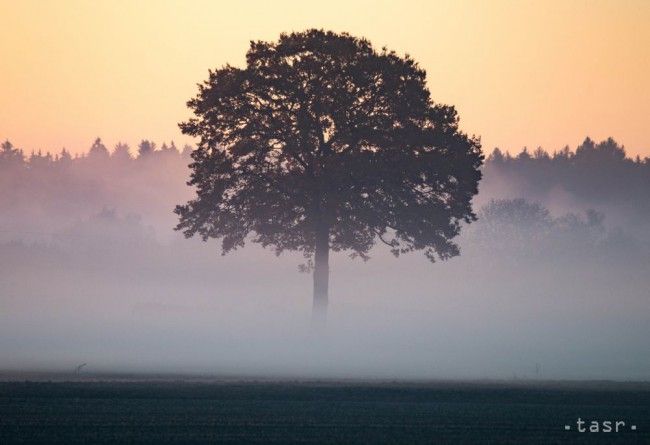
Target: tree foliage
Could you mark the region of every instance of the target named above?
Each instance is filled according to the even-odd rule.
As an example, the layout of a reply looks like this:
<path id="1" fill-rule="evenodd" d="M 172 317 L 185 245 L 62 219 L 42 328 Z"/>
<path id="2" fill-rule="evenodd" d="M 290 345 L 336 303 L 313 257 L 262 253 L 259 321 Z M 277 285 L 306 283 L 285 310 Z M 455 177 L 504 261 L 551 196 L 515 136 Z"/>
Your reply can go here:
<path id="1" fill-rule="evenodd" d="M 482 160 L 479 140 L 460 132 L 454 107 L 433 103 L 426 85 L 425 71 L 409 56 L 402 57 L 385 49 L 377 52 L 366 39 L 316 30 L 282 35 L 277 42 L 251 42 L 244 69 L 228 66 L 210 72 L 208 80 L 199 86 L 199 94 L 187 103 L 196 116 L 180 125 L 183 132 L 201 139 L 193 155 L 191 185 L 196 187 L 197 198 L 175 209 L 180 216 L 178 227 L 187 236 L 198 234 L 204 239 L 221 238 L 224 253 L 242 246 L 248 238 L 277 251 L 298 250 L 309 256 L 313 253 L 318 232 L 326 231 L 330 248 L 366 258 L 377 238 L 388 244 L 395 255 L 421 249 L 429 259 L 446 259 L 459 253 L 453 239 L 459 232 L 461 224 L 475 219 L 470 200 L 476 194 Z"/>

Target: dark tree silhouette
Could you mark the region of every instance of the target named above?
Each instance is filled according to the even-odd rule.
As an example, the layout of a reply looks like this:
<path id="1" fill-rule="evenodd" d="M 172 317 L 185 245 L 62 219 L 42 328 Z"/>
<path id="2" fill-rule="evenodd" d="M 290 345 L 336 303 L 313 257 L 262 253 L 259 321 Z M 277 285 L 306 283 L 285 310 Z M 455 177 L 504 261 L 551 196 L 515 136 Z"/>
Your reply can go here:
<path id="1" fill-rule="evenodd" d="M 72 158 L 69 152 L 64 148 L 63 148 L 60 154 L 57 159 L 57 162 L 63 165 L 68 165 L 72 162 Z"/>
<path id="2" fill-rule="evenodd" d="M 105 145 L 102 143 L 101 138 L 98 137 L 90 148 L 88 154 L 88 158 L 93 159 L 99 160 L 103 161 L 109 158 L 109 152 Z"/>
<path id="3" fill-rule="evenodd" d="M 480 223 L 475 228 L 475 234 L 478 241 L 483 245 L 490 242 L 490 249 L 495 251 L 502 247 L 506 250 L 511 248 L 513 244 L 517 246 L 539 246 L 553 226 L 554 221 L 549 211 L 539 203 L 526 201 L 520 198 L 515 200 L 503 199 L 493 199 L 479 211 Z"/>
<path id="4" fill-rule="evenodd" d="M 470 201 L 477 191 L 482 159 L 479 140 L 460 133 L 455 108 L 434 103 L 426 86 L 425 72 L 414 60 L 385 50 L 375 51 L 367 40 L 320 30 L 310 31 L 281 35 L 278 42 L 251 42 L 245 70 L 229 66 L 210 72 L 209 79 L 199 87 L 199 94 L 187 103 L 196 116 L 180 125 L 183 133 L 201 138 L 193 156 L 191 185 L 196 187 L 197 198 L 175 209 L 181 218 L 177 228 L 189 237 L 198 233 L 204 240 L 220 237 L 224 254 L 243 245 L 247 238 L 279 253 L 285 250 L 301 250 L 314 270 L 314 306 L 316 315 L 327 306 L 329 250 L 349 252 L 364 259 L 378 238 L 388 245 L 395 255 L 421 249 L 430 260 L 450 258 L 460 252 L 452 240 L 459 232 L 461 222 L 475 220 Z"/>
<path id="5" fill-rule="evenodd" d="M 551 194 L 563 191 L 590 207 L 612 210 L 614 206 L 635 219 L 647 221 L 650 213 L 650 202 L 647 191 L 650 180 L 650 157 L 642 160 L 639 156 L 634 160 L 626 156 L 625 148 L 610 138 L 597 143 L 588 137 L 572 153 L 568 146 L 550 155 L 539 147 L 532 156 L 525 150 L 513 157 L 496 149 L 488 159 L 482 170 L 485 178 L 482 183 L 483 191 L 490 195 L 491 181 L 496 179 L 500 186 L 515 191 L 515 196 L 524 196 L 544 201 Z"/>
<path id="6" fill-rule="evenodd" d="M 144 139 L 146 140 L 142 140 L 138 147 L 138 152 L 139 158 L 145 158 L 150 155 L 153 154 L 156 148 L 156 144 L 154 142 Z"/>
<path id="7" fill-rule="evenodd" d="M 125 163 L 131 161 L 132 159 L 129 146 L 125 143 L 119 142 L 115 146 L 113 153 L 111 155 L 112 159 L 116 160 L 116 161 Z"/>
<path id="8" fill-rule="evenodd" d="M 19 149 L 15 148 L 12 143 L 8 139 L 0 145 L 0 167 L 4 167 L 9 168 L 23 165 L 25 161 L 25 157 L 23 152 Z"/>

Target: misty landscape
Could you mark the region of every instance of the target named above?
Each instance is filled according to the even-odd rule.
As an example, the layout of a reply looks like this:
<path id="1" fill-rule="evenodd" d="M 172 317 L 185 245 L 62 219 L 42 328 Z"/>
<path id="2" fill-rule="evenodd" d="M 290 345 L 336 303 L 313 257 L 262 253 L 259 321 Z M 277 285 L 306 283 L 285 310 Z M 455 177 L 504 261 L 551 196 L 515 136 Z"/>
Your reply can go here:
<path id="1" fill-rule="evenodd" d="M 87 363 L 86 372 L 160 372 L 261 377 L 398 378 L 614 379 L 643 380 L 650 376 L 648 292 L 650 275 L 650 159 L 628 159 L 622 146 L 613 139 L 596 142 L 588 138 L 577 147 L 548 152 L 540 148 L 512 154 L 497 148 L 487 157 L 474 205 L 479 219 L 463 228 L 459 241 L 461 256 L 432 264 L 417 252 L 396 257 L 381 243 L 372 250 L 368 261 L 338 253 L 331 259 L 330 309 L 325 331 L 315 331 L 311 323 L 310 275 L 298 271 L 305 260 L 299 253 L 279 255 L 251 244 L 226 256 L 220 256 L 219 242 L 185 238 L 173 229 L 177 222 L 173 207 L 191 197 L 192 189 L 187 186 L 191 148 L 145 140 L 131 148 L 121 143 L 109 149 L 98 138 L 85 154 L 72 157 L 68 152 L 28 152 L 5 141 L 0 152 L 0 361 L 4 370 L 72 371 L 81 363 Z"/>
<path id="2" fill-rule="evenodd" d="M 0 347 L 0 444 L 449 444 L 650 444 L 650 82 L 650 3 L 645 0 L 524 1 L 260 1 L 148 0 L 126 1 L 50 0 L 0 0 Z"/>

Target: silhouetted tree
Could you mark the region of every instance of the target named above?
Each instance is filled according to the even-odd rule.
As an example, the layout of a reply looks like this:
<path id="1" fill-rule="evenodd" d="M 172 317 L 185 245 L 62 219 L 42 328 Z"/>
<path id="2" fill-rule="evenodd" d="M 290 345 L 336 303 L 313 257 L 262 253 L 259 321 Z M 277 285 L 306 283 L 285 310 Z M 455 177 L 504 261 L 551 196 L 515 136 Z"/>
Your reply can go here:
<path id="1" fill-rule="evenodd" d="M 549 155 L 542 147 L 538 147 L 533 154 L 533 158 L 538 161 L 547 161 L 551 160 Z"/>
<path id="2" fill-rule="evenodd" d="M 97 138 L 92 145 L 89 150 L 88 154 L 88 158 L 98 161 L 103 161 L 109 158 L 109 152 L 105 145 L 102 142 L 100 138 Z"/>
<path id="3" fill-rule="evenodd" d="M 68 151 L 64 148 L 63 148 L 60 154 L 57 159 L 58 162 L 62 164 L 68 165 L 72 162 L 72 158 Z"/>
<path id="4" fill-rule="evenodd" d="M 133 159 L 132 158 L 129 147 L 127 144 L 120 142 L 117 143 L 111 156 L 115 160 L 119 162 L 125 163 Z"/>
<path id="5" fill-rule="evenodd" d="M 565 145 L 560 151 L 555 153 L 554 155 L 554 159 L 564 160 L 565 161 L 571 158 L 572 154 L 568 145 Z"/>
<path id="6" fill-rule="evenodd" d="M 543 233 L 552 223 L 552 219 L 548 210 L 538 203 L 530 202 L 520 198 L 515 200 L 501 199 L 494 199 L 481 209 L 480 216 L 482 220 L 482 227 L 487 229 L 509 233 L 514 233 L 510 227 L 520 227 L 528 233 Z"/>
<path id="7" fill-rule="evenodd" d="M 520 199 L 493 199 L 479 210 L 479 222 L 469 230 L 467 239 L 475 254 L 489 254 L 494 257 L 519 263 L 523 259 L 533 259 L 556 263 L 561 261 L 592 260 L 597 256 L 605 257 L 607 253 L 600 247 L 608 234 L 603 222 L 605 215 L 590 208 L 582 213 L 567 213 L 555 218 L 547 208 L 538 203 Z"/>
<path id="8" fill-rule="evenodd" d="M 29 159 L 29 169 L 35 170 L 43 172 L 51 166 L 53 161 L 52 157 L 50 153 L 42 154 L 41 149 L 36 152 L 32 152 Z"/>
<path id="9" fill-rule="evenodd" d="M 460 223 L 475 220 L 470 201 L 477 191 L 482 159 L 479 140 L 460 133 L 455 108 L 434 103 L 426 86 L 425 72 L 413 59 L 384 50 L 376 52 L 367 40 L 318 30 L 310 31 L 281 35 L 278 42 L 251 42 L 245 70 L 229 66 L 211 72 L 196 97 L 187 103 L 197 116 L 179 125 L 184 133 L 201 138 L 193 155 L 191 185 L 196 186 L 197 198 L 175 209 L 181 218 L 177 228 L 189 237 L 198 233 L 204 240 L 220 237 L 224 254 L 243 245 L 249 234 L 252 241 L 273 248 L 278 254 L 285 250 L 301 250 L 314 268 L 314 314 L 324 313 L 328 297 L 329 251 L 346 251 L 365 259 L 378 238 L 388 245 L 395 255 L 421 249 L 429 259 L 447 259 L 460 253 L 452 239 L 460 232 Z"/>
<path id="10" fill-rule="evenodd" d="M 493 162 L 497 164 L 501 164 L 505 161 L 505 157 L 501 150 L 497 147 L 496 147 L 488 158 L 488 161 Z"/>
<path id="11" fill-rule="evenodd" d="M 531 160 L 532 158 L 529 153 L 527 147 L 524 147 L 523 149 L 517 157 L 517 159 L 521 161 L 522 162 L 527 162 Z"/>
<path id="12" fill-rule="evenodd" d="M 163 142 L 160 151 L 161 154 L 167 156 L 174 156 L 179 154 L 174 142 L 172 141 L 169 146 Z"/>
<path id="13" fill-rule="evenodd" d="M 188 144 L 185 144 L 181 152 L 181 157 L 184 159 L 189 159 L 191 158 L 191 154 L 193 150 L 193 147 Z"/>
<path id="14" fill-rule="evenodd" d="M 138 156 L 139 158 L 143 158 L 147 156 L 152 154 L 155 151 L 156 145 L 154 142 L 144 139 L 146 140 L 142 140 L 138 147 Z"/>
<path id="15" fill-rule="evenodd" d="M 7 140 L 1 144 L 0 149 L 0 167 L 4 167 L 9 168 L 23 165 L 25 161 L 24 153 L 19 149 L 15 148 L 12 143 L 8 140 Z"/>

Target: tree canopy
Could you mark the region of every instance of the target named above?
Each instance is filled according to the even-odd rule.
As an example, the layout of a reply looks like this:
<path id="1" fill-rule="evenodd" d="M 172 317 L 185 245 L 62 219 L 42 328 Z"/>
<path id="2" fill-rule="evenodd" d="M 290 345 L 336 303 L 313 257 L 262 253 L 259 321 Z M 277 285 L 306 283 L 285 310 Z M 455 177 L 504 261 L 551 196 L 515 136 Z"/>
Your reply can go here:
<path id="1" fill-rule="evenodd" d="M 453 239 L 459 232 L 462 222 L 475 220 L 470 201 L 476 193 L 482 159 L 479 140 L 460 132 L 455 108 L 433 102 L 426 84 L 426 72 L 408 55 L 403 57 L 385 49 L 378 51 L 365 39 L 318 30 L 281 35 L 277 42 L 251 41 L 244 69 L 228 65 L 209 73 L 209 79 L 199 86 L 199 94 L 187 103 L 196 116 L 179 125 L 184 133 L 200 138 L 193 155 L 191 185 L 196 188 L 196 198 L 175 209 L 181 218 L 177 228 L 189 236 L 198 234 L 204 239 L 221 238 L 224 253 L 243 246 L 247 238 L 280 252 L 299 249 L 309 258 L 318 246 L 318 239 L 324 237 L 329 248 L 365 258 L 378 239 L 387 244 L 395 255 L 421 249 L 429 259 L 447 259 L 459 253 Z"/>

